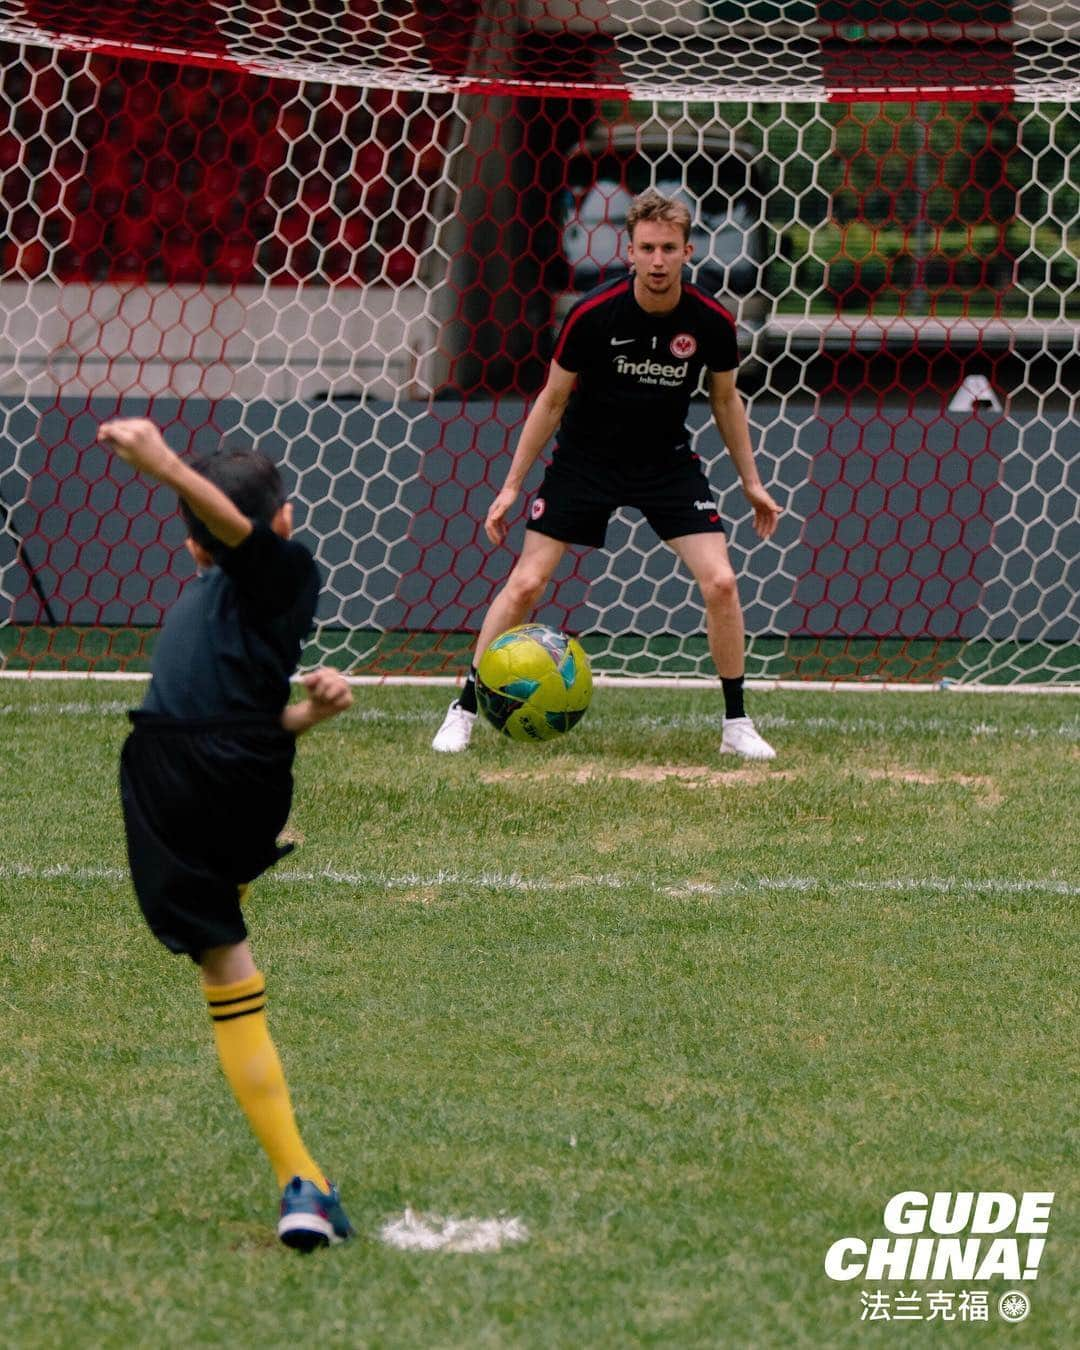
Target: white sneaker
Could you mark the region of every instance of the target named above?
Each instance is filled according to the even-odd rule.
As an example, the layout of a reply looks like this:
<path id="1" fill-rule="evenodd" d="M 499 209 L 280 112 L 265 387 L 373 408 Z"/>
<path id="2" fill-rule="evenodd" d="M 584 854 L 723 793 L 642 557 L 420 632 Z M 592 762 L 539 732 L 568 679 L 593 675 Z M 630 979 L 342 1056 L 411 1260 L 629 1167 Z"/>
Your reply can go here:
<path id="1" fill-rule="evenodd" d="M 745 716 L 740 718 L 724 718 L 720 751 L 724 754 L 734 754 L 751 760 L 771 760 L 776 758 L 776 752 L 759 734 L 750 718 Z"/>
<path id="2" fill-rule="evenodd" d="M 442 724 L 431 743 L 434 751 L 448 753 L 457 753 L 465 751 L 469 746 L 477 714 L 461 708 L 456 699 L 450 705 Z"/>

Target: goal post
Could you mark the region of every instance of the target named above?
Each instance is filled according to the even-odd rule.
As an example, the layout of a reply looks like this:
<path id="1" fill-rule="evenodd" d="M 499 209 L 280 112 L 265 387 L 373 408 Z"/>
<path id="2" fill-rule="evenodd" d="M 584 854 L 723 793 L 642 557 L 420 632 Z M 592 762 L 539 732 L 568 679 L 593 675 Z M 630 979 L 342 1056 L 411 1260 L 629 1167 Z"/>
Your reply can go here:
<path id="1" fill-rule="evenodd" d="M 107 416 L 151 415 L 179 452 L 204 453 L 229 438 L 257 446 L 281 464 L 327 582 L 309 654 L 369 678 L 461 674 L 485 611 L 521 544 L 526 494 L 504 549 L 489 548 L 481 524 L 547 366 L 557 325 L 576 295 L 622 268 L 628 197 L 649 184 L 684 193 L 694 215 L 692 274 L 738 317 L 741 373 L 762 476 L 786 509 L 775 538 L 760 542 L 703 398 L 691 403 L 691 430 L 727 520 L 748 630 L 748 676 L 770 680 L 1069 685 L 1080 684 L 1080 555 L 1075 471 L 1080 370 L 1080 65 L 1076 6 L 975 0 L 951 9 L 874 0 L 768 0 L 750 7 L 719 0 L 302 0 L 296 4 L 120 3 L 96 18 L 66 0 L 0 0 L 0 188 L 4 209 L 0 242 L 0 670 L 144 671 L 163 615 L 191 573 L 172 499 L 108 459 L 93 438 Z M 634 513 L 617 514 L 604 551 L 569 553 L 538 616 L 581 637 L 601 676 L 711 676 L 700 604 L 692 581 Z"/>

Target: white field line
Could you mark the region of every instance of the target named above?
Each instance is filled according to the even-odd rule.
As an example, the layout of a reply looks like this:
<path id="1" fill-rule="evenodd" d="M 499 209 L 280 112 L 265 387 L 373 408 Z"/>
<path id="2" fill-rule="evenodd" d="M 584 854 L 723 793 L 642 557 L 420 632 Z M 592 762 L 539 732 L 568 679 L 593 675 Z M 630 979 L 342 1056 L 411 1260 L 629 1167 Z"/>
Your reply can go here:
<path id="1" fill-rule="evenodd" d="M 948 716 L 902 717 L 890 718 L 823 716 L 801 717 L 755 710 L 755 723 L 761 728 L 772 730 L 792 729 L 796 732 L 826 732 L 835 736 L 891 735 L 920 740 L 936 736 L 1006 737 L 1015 740 L 1060 739 L 1080 742 L 1080 715 L 1046 728 L 1025 724 L 1003 727 L 984 719 L 976 721 L 963 717 L 958 710 Z M 87 717 L 122 717 L 134 704 L 128 700 L 93 701 L 71 701 L 60 703 L 0 704 L 0 716 Z M 610 719 L 613 725 L 653 731 L 696 731 L 719 735 L 722 729 L 722 709 L 715 712 L 665 716 L 645 713 L 629 718 Z M 374 707 L 353 707 L 346 716 L 351 720 L 384 725 L 434 725 L 433 714 L 422 709 L 403 711 Z M 589 725 L 602 726 L 608 723 L 601 709 L 591 713 Z"/>
<path id="2" fill-rule="evenodd" d="M 76 682 L 81 681 L 99 683 L 129 682 L 144 683 L 150 679 L 149 672 L 101 672 L 2 670 L 0 674 L 0 679 L 31 683 L 57 681 L 66 682 Z"/>
<path id="3" fill-rule="evenodd" d="M 1080 694 L 1080 683 L 1065 683 L 1002 685 L 959 682 L 947 679 L 934 683 L 875 682 L 791 680 L 777 679 L 747 679 L 746 689 L 762 692 L 909 693 Z M 595 674 L 594 684 L 599 687 L 646 689 L 720 689 L 719 679 L 704 676 L 656 677 L 614 676 Z M 144 682 L 150 678 L 146 672 L 0 671 L 0 679 L 46 681 Z M 461 687 L 462 676 L 387 676 L 346 676 L 348 683 L 355 686 Z"/>
<path id="4" fill-rule="evenodd" d="M 528 1240 L 529 1234 L 526 1225 L 518 1217 L 476 1218 L 459 1218 L 405 1209 L 404 1214 L 386 1222 L 381 1227 L 379 1236 L 386 1245 L 405 1251 L 471 1253 L 493 1253 Z"/>
<path id="5" fill-rule="evenodd" d="M 390 873 L 327 869 L 304 871 L 280 868 L 268 874 L 269 879 L 289 885 L 335 885 L 354 889 L 390 891 L 449 888 L 536 893 L 588 890 L 610 892 L 648 887 L 656 894 L 674 898 L 744 896 L 814 892 L 912 894 L 928 892 L 943 894 L 1049 894 L 1080 897 L 1080 882 L 1051 878 L 896 877 L 856 878 L 809 876 L 761 877 L 710 882 L 674 878 L 623 876 L 617 874 L 571 875 L 553 878 L 498 871 L 463 872 L 448 870 Z M 0 861 L 0 880 L 128 881 L 127 869 L 106 867 L 83 867 L 61 864 L 41 866 Z"/>
<path id="6" fill-rule="evenodd" d="M 785 691 L 792 692 L 875 693 L 975 693 L 1080 694 L 1080 683 L 999 685 L 974 682 L 968 683 L 945 679 L 935 683 L 875 681 L 826 681 L 752 678 L 745 681 L 747 690 L 759 692 Z M 619 676 L 594 673 L 593 682 L 596 687 L 643 689 L 697 690 L 721 688 L 719 678 L 704 676 L 649 677 Z M 351 685 L 431 686 L 460 687 L 464 679 L 459 676 L 347 676 Z"/>
<path id="7" fill-rule="evenodd" d="M 25 715 L 34 716 L 74 717 L 85 716 L 110 716 L 123 715 L 134 705 L 132 701 L 111 700 L 98 702 L 84 702 L 76 701 L 53 704 L 30 704 L 24 705 L 0 704 L 0 717 Z"/>

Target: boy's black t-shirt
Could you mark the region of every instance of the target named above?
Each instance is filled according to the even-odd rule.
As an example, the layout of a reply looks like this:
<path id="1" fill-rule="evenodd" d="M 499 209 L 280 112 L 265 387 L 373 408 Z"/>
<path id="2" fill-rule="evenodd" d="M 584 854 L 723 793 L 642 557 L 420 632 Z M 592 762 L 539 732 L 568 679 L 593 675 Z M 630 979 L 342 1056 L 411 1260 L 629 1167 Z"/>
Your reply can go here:
<path id="1" fill-rule="evenodd" d="M 684 281 L 678 305 L 666 314 L 647 313 L 635 300 L 631 278 L 605 284 L 584 296 L 567 314 L 552 359 L 578 377 L 558 431 L 558 452 L 572 449 L 574 456 L 612 464 L 663 463 L 672 449 L 686 443 L 689 403 L 704 371 L 721 372 L 736 369 L 739 359 L 734 318 L 711 296 Z"/>
<path id="2" fill-rule="evenodd" d="M 319 594 L 319 572 L 310 551 L 299 543 L 281 539 L 265 524 L 255 524 L 252 533 L 236 549 L 221 549 L 216 566 L 187 584 L 166 616 L 152 659 L 152 680 L 142 710 L 178 719 L 228 718 L 237 714 L 263 714 L 276 719 L 289 699 L 289 679 L 298 666 L 303 642 L 312 627 Z"/>

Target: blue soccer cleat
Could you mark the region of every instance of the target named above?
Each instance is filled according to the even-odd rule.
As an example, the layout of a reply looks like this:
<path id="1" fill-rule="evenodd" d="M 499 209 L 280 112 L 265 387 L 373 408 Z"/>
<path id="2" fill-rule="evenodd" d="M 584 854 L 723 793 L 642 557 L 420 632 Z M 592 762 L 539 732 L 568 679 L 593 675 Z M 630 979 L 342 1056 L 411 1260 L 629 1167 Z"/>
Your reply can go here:
<path id="1" fill-rule="evenodd" d="M 277 1232 L 279 1238 L 287 1246 L 306 1253 L 320 1247 L 343 1242 L 353 1235 L 354 1231 L 341 1204 L 337 1188 L 332 1186 L 328 1195 L 312 1182 L 297 1176 L 292 1178 L 285 1187 L 282 1194 Z"/>

